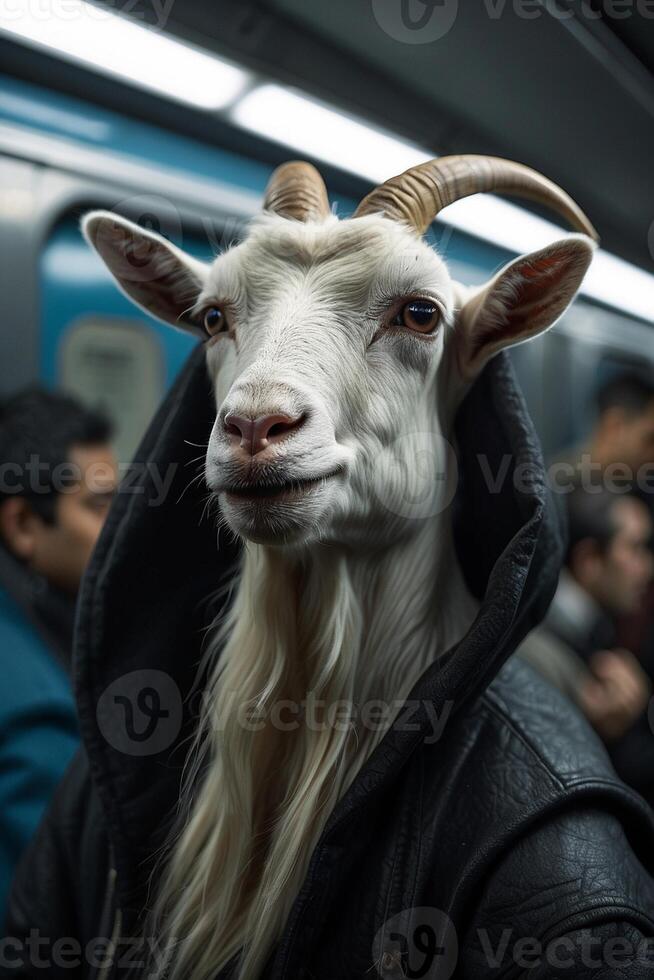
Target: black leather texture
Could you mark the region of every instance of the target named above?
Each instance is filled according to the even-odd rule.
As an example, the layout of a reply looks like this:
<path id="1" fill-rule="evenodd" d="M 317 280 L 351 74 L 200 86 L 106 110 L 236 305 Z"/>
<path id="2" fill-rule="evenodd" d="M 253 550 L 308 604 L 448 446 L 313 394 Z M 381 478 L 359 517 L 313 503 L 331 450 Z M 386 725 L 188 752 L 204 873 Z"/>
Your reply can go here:
<path id="1" fill-rule="evenodd" d="M 282 936 L 265 970 L 265 980 L 370 980 L 376 978 L 593 978 L 654 976 L 653 819 L 645 803 L 618 780 L 598 739 L 569 703 L 527 667 L 509 656 L 545 613 L 556 584 L 564 544 L 558 509 L 550 499 L 540 448 L 505 353 L 492 360 L 463 402 L 456 419 L 460 477 L 455 509 L 457 551 L 470 588 L 480 601 L 479 614 L 461 643 L 422 675 L 408 699 L 416 706 L 410 732 L 404 723 L 391 728 L 330 816 Z M 13 893 L 7 935 L 16 941 L 0 976 L 39 977 L 25 952 L 26 938 L 34 928 L 50 938 L 73 937 L 83 946 L 97 936 L 110 936 L 120 908 L 120 934 L 126 943 L 139 929 L 158 855 L 173 817 L 194 718 L 193 685 L 217 586 L 232 579 L 240 549 L 203 517 L 203 493 L 186 488 L 195 473 L 190 464 L 208 438 L 215 412 L 201 350 L 193 355 L 150 428 L 135 460 L 133 494 L 119 493 L 84 583 L 76 630 L 75 677 L 84 749 L 73 765 L 20 869 Z M 173 678 L 185 710 L 176 742 L 156 754 L 125 754 L 108 737 L 103 695 L 115 681 L 142 670 L 159 671 Z M 152 464 L 175 467 L 171 488 L 163 505 L 152 507 Z M 53 966 L 47 976 L 72 978 L 101 975 L 83 963 L 78 968 Z M 498 474 L 506 459 L 509 467 L 500 491 L 493 493 L 483 473 Z M 134 976 L 126 962 L 114 964 L 107 976 Z M 448 717 L 439 738 L 433 739 L 432 717 Z M 108 896 L 105 881 L 115 868 L 115 891 Z M 116 731 L 124 717 L 116 705 Z"/>

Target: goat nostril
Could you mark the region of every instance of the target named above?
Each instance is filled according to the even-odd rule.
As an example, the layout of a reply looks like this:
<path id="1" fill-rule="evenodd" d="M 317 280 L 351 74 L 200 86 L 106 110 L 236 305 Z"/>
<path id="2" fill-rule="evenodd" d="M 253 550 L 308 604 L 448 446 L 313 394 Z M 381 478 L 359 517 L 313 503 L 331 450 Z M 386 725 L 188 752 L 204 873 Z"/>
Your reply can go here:
<path id="1" fill-rule="evenodd" d="M 254 424 L 251 419 L 229 412 L 225 417 L 223 421 L 224 431 L 231 435 L 236 435 L 246 439 L 250 438 L 253 430 Z"/>
<path id="2" fill-rule="evenodd" d="M 272 424 L 265 435 L 266 438 L 273 439 L 277 436 L 283 436 L 292 430 L 300 427 L 303 423 L 305 419 L 305 415 L 303 414 L 295 418 L 286 417 L 277 421 Z"/>
<path id="3" fill-rule="evenodd" d="M 292 431 L 298 428 L 304 420 L 304 415 L 294 417 L 281 413 L 258 417 L 254 423 L 254 441 L 261 449 L 269 442 L 279 441 Z"/>
<path id="4" fill-rule="evenodd" d="M 229 412 L 223 420 L 223 427 L 226 434 L 231 437 L 236 437 L 240 442 L 240 448 L 249 450 L 250 454 L 254 455 L 266 448 L 270 443 L 279 441 L 302 425 L 306 419 L 306 413 L 296 416 L 291 416 L 284 413 L 279 413 L 264 415 L 254 419 L 248 418 Z"/>

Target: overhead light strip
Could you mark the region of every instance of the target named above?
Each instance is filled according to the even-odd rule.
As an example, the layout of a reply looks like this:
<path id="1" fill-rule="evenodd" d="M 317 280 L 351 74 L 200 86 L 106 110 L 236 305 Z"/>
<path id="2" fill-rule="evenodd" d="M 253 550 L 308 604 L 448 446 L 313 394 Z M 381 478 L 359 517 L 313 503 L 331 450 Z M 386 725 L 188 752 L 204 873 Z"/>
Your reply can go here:
<path id="1" fill-rule="evenodd" d="M 418 146 L 401 140 L 392 135 L 281 85 L 267 83 L 259 86 L 249 92 L 232 107 L 230 117 L 236 124 L 257 134 L 292 147 L 315 158 L 323 160 L 337 167 L 375 181 L 381 181 L 390 174 L 396 173 L 429 159 L 433 154 Z"/>
<path id="2" fill-rule="evenodd" d="M 50 0 L 46 3 L 36 3 L 32 0 L 13 0 L 0 5 L 0 33 L 40 49 L 54 51 L 61 57 L 201 109 L 215 111 L 225 108 L 243 91 L 251 79 L 250 74 L 241 68 L 195 47 L 108 10 L 81 0 Z"/>
<path id="3" fill-rule="evenodd" d="M 254 76 L 242 68 L 174 38 L 82 0 L 50 0 L 46 10 L 31 0 L 15 0 L 0 7 L 0 32 L 27 44 L 54 52 L 70 60 L 204 110 L 226 112 L 233 123 L 252 132 L 376 183 L 434 156 L 432 152 L 287 87 L 266 81 L 252 87 Z M 447 225 L 518 254 L 539 248 L 561 235 L 560 227 L 494 195 L 476 195 L 449 206 L 438 219 Z M 580 290 L 585 296 L 654 323 L 654 275 L 600 248 Z"/>
<path id="4" fill-rule="evenodd" d="M 237 125 L 373 181 L 378 182 L 433 157 L 433 153 L 418 145 L 406 142 L 311 98 L 277 84 L 263 84 L 251 90 L 233 106 L 229 116 Z M 560 227 L 516 205 L 488 193 L 463 199 L 446 208 L 438 219 L 451 227 L 518 254 L 542 248 L 564 233 Z M 654 275 L 599 248 L 581 289 L 582 294 L 635 316 L 654 322 Z"/>

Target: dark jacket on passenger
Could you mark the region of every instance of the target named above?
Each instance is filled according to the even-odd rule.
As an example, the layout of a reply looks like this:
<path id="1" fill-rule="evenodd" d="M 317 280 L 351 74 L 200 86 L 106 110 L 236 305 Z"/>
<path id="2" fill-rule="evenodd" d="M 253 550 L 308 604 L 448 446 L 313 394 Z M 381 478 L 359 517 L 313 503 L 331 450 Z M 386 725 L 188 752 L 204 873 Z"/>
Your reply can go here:
<path id="1" fill-rule="evenodd" d="M 460 479 L 455 505 L 457 546 L 469 586 L 482 602 L 476 620 L 458 646 L 421 676 L 407 702 L 416 709 L 399 717 L 331 814 L 285 928 L 263 975 L 271 980 L 365 980 L 419 976 L 486 980 L 490 977 L 650 978 L 654 954 L 642 941 L 654 933 L 654 886 L 649 873 L 654 856 L 653 816 L 638 796 L 615 777 L 600 742 L 573 708 L 525 665 L 507 660 L 519 641 L 543 616 L 556 584 L 562 548 L 557 521 L 548 499 L 541 453 L 505 354 L 485 369 L 459 411 Z M 39 955 L 51 957 L 55 937 L 75 937 L 85 966 L 72 967 L 74 945 L 68 947 L 68 966 L 50 965 L 49 977 L 124 977 L 148 894 L 148 881 L 173 815 L 194 715 L 191 691 L 208 616 L 207 597 L 232 576 L 238 548 L 203 520 L 203 491 L 194 489 L 191 461 L 207 441 L 215 413 L 201 354 L 196 353 L 153 423 L 137 457 L 143 466 L 139 482 L 115 501 L 83 589 L 77 632 L 77 693 L 85 750 L 73 765 L 18 877 L 12 901 L 9 947 L 2 976 L 42 976 L 30 963 L 29 931 L 48 938 Z M 155 462 L 161 467 L 177 464 L 173 485 L 162 506 L 148 506 L 155 494 L 150 470 Z M 117 961 L 110 968 L 90 942 L 109 936 L 119 941 Z M 512 464 L 499 494 L 489 488 L 509 455 Z M 446 721 L 439 738 L 434 738 L 433 714 Z"/>

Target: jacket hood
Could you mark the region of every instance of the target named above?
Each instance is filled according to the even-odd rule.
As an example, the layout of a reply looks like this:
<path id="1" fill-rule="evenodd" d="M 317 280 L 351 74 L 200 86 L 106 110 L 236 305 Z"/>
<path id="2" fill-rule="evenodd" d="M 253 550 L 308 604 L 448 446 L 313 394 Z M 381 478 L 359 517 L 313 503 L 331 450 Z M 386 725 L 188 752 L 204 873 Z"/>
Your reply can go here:
<path id="1" fill-rule="evenodd" d="M 221 602 L 229 601 L 228 588 L 239 559 L 239 545 L 204 514 L 207 489 L 195 478 L 215 417 L 215 408 L 201 348 L 195 350 L 148 429 L 110 513 L 81 588 L 76 627 L 74 674 L 81 730 L 93 779 L 104 809 L 124 902 L 133 907 L 174 815 L 185 758 L 197 714 L 194 687 L 207 629 Z M 456 548 L 469 588 L 481 603 L 476 619 L 457 647 L 423 673 L 410 696 L 418 704 L 430 702 L 438 717 L 449 702 L 452 713 L 464 711 L 485 689 L 527 632 L 543 618 L 555 588 L 563 550 L 558 515 L 547 487 L 541 450 L 506 354 L 499 354 L 489 363 L 462 403 L 456 419 L 460 476 L 454 507 Z M 329 818 L 326 835 L 357 808 L 369 805 L 395 775 L 429 728 L 429 716 L 413 716 L 423 729 L 408 731 L 392 726 Z"/>

